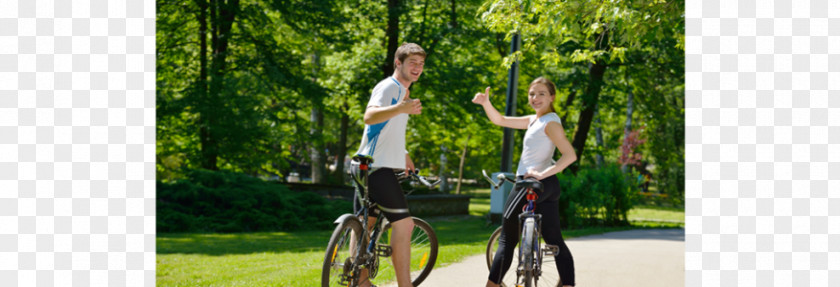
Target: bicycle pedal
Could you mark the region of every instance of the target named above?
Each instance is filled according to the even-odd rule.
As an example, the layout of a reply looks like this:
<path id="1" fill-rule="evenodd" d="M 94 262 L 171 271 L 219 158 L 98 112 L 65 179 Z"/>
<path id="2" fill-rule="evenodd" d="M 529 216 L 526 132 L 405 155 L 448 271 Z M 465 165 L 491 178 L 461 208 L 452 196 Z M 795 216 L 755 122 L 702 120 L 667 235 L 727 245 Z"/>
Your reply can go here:
<path id="1" fill-rule="evenodd" d="M 392 253 L 392 250 L 390 246 L 382 245 L 378 245 L 376 248 L 376 252 L 377 256 L 384 257 L 390 257 Z"/>
<path id="2" fill-rule="evenodd" d="M 339 285 L 345 286 L 349 285 L 353 278 L 352 277 L 345 274 L 340 274 L 339 277 L 339 282 L 338 280 Z"/>
<path id="3" fill-rule="evenodd" d="M 543 250 L 543 254 L 549 256 L 555 256 L 559 254 L 559 248 L 557 245 L 545 244 Z"/>

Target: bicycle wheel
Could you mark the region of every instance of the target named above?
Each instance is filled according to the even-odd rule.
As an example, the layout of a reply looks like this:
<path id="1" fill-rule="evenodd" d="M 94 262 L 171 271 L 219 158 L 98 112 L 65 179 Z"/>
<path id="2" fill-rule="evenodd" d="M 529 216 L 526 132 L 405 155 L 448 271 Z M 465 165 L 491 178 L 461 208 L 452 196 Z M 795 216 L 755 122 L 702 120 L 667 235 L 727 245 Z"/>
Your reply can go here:
<path id="1" fill-rule="evenodd" d="M 534 218 L 527 218 L 523 224 L 522 231 L 522 235 L 520 240 L 519 257 L 519 268 L 523 269 L 522 278 L 522 282 L 525 287 L 534 287 L 533 285 L 535 266 L 535 246 L 536 230 Z"/>
<path id="2" fill-rule="evenodd" d="M 541 273 L 538 279 L 537 284 L 538 287 L 552 287 L 559 286 L 560 280 L 555 261 L 554 256 L 542 256 Z M 498 241 L 502 232 L 502 228 L 498 227 L 489 238 L 486 250 L 486 262 L 489 270 L 490 269 L 495 255 L 498 248 Z M 511 265 L 513 266 L 504 276 L 500 282 L 502 287 L 515 286 L 516 277 L 515 270 L 515 265 Z M 514 248 L 513 258 L 519 258 L 519 248 Z M 541 237 L 540 246 L 546 246 L 546 244 Z"/>
<path id="3" fill-rule="evenodd" d="M 356 239 L 361 235 L 363 230 L 361 224 L 353 217 L 347 217 L 336 228 L 331 237 L 327 247 L 322 270 L 321 286 L 326 287 L 349 286 L 356 286 L 358 278 L 357 269 L 354 262 L 354 257 L 356 249 Z"/>
<path id="4" fill-rule="evenodd" d="M 412 232 L 410 244 L 410 273 L 412 284 L 416 286 L 420 285 L 430 273 L 434 266 L 438 251 L 438 243 L 436 235 L 430 225 L 421 219 L 412 216 L 414 224 L 414 228 Z M 381 250 L 387 250 L 387 252 L 380 252 L 380 257 L 391 257 L 391 223 L 386 223 L 377 239 L 377 248 Z M 393 274 L 395 270 L 391 258 L 380 258 L 379 265 L 379 274 Z M 383 284 L 386 280 L 375 281 L 374 284 Z"/>

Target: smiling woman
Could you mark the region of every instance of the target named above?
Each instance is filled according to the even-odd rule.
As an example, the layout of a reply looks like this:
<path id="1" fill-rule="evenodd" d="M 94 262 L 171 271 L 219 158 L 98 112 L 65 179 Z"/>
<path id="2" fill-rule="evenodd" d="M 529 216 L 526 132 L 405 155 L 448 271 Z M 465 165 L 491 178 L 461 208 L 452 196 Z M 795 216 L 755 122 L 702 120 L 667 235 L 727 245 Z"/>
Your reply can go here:
<path id="1" fill-rule="evenodd" d="M 495 124 L 500 126 L 526 130 L 523 142 L 523 148 L 516 174 L 518 180 L 524 178 L 533 178 L 540 181 L 544 187 L 539 195 L 539 200 L 535 202 L 536 206 L 535 213 L 542 214 L 541 232 L 546 244 L 550 244 L 559 247 L 554 256 L 555 262 L 562 263 L 557 265 L 557 271 L 563 280 L 563 286 L 575 286 L 574 265 L 571 253 L 562 238 L 559 210 L 560 185 L 556 175 L 578 159 L 564 132 L 559 116 L 555 113 L 552 106 L 555 99 L 556 87 L 551 81 L 543 77 L 538 77 L 529 85 L 528 100 L 536 114 L 522 117 L 502 116 L 489 101 L 490 86 L 482 93 L 477 93 L 472 101 L 482 106 L 488 118 Z M 492 264 L 486 286 L 491 287 L 499 286 L 501 280 L 512 264 L 513 252 L 519 240 L 518 232 L 523 223 L 512 210 L 521 210 L 526 203 L 522 194 L 523 187 L 515 186 L 508 199 L 500 237 L 497 251 Z M 553 158 L 555 148 L 560 151 L 561 157 L 555 162 Z"/>

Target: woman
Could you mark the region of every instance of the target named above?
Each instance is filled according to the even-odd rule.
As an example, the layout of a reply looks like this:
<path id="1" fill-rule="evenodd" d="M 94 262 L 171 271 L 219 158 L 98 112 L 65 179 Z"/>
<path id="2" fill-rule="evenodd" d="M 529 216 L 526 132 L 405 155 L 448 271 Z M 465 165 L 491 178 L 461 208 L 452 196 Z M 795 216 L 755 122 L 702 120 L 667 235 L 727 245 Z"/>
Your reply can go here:
<path id="1" fill-rule="evenodd" d="M 543 182 L 544 188 L 537 201 L 535 212 L 542 215 L 542 235 L 546 243 L 559 246 L 559 253 L 554 257 L 563 286 L 575 286 L 573 258 L 562 237 L 559 215 L 558 201 L 560 193 L 559 181 L 555 175 L 563 170 L 577 159 L 574 151 L 566 136 L 559 117 L 554 111 L 553 106 L 556 91 L 555 86 L 551 81 L 543 77 L 539 77 L 530 84 L 528 95 L 529 105 L 534 109 L 536 114 L 522 117 L 512 117 L 502 116 L 489 101 L 490 86 L 484 93 L 477 93 L 472 102 L 483 106 L 485 113 L 492 122 L 499 126 L 527 130 L 523 143 L 523 148 L 518 168 L 516 172 L 517 178 L 534 178 Z M 519 227 L 518 212 L 505 212 L 499 246 L 492 265 L 486 286 L 498 287 L 501 279 L 510 267 L 515 247 L 519 239 Z M 507 210 L 521 210 L 526 201 L 522 196 L 517 198 L 518 188 L 514 187 L 514 191 L 509 194 Z M 561 153 L 561 157 L 555 162 L 553 158 L 555 146 Z"/>

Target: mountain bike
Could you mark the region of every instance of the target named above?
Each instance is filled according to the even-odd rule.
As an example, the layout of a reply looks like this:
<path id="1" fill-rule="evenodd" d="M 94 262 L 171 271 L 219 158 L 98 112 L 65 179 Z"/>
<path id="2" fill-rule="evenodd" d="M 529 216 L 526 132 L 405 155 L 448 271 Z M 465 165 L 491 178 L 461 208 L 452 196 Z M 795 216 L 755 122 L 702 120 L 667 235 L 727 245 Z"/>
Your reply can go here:
<path id="1" fill-rule="evenodd" d="M 525 197 L 527 202 L 519 216 L 520 228 L 518 248 L 514 250 L 514 258 L 518 258 L 518 264 L 514 275 L 509 272 L 505 275 L 500 283 L 501 286 L 523 286 L 527 287 L 548 286 L 559 286 L 561 281 L 556 268 L 554 257 L 559 251 L 559 247 L 555 245 L 545 244 L 541 237 L 541 223 L 542 215 L 534 213 L 538 194 L 544 190 L 541 182 L 532 178 L 519 179 L 515 180 L 507 177 L 503 174 L 497 175 L 498 183 L 493 181 L 483 169 L 484 176 L 496 190 L 506 181 L 514 183 L 514 187 L 523 187 L 526 191 Z M 498 247 L 498 242 L 502 232 L 501 226 L 491 235 L 486 248 L 486 261 L 489 270 Z"/>
<path id="2" fill-rule="evenodd" d="M 389 258 L 392 254 L 391 243 L 391 225 L 380 211 L 373 222 L 369 222 L 368 216 L 377 203 L 370 201 L 368 191 L 368 176 L 373 159 L 369 156 L 355 155 L 351 164 L 355 172 L 351 172 L 355 187 L 356 198 L 360 200 L 361 208 L 353 214 L 344 214 L 334 221 L 337 225 L 329 241 L 323 263 L 321 283 L 322 287 L 335 286 L 358 286 L 365 281 L 363 274 L 374 284 L 383 283 L 375 281 L 376 276 L 395 270 Z M 430 273 L 435 263 L 438 251 L 438 242 L 435 232 L 428 223 L 417 217 L 412 217 L 414 225 L 410 242 L 410 277 L 413 285 L 418 286 Z M 431 189 L 441 181 L 430 183 L 416 171 L 404 171 L 396 174 L 400 181 L 413 180 L 418 181 Z"/>

